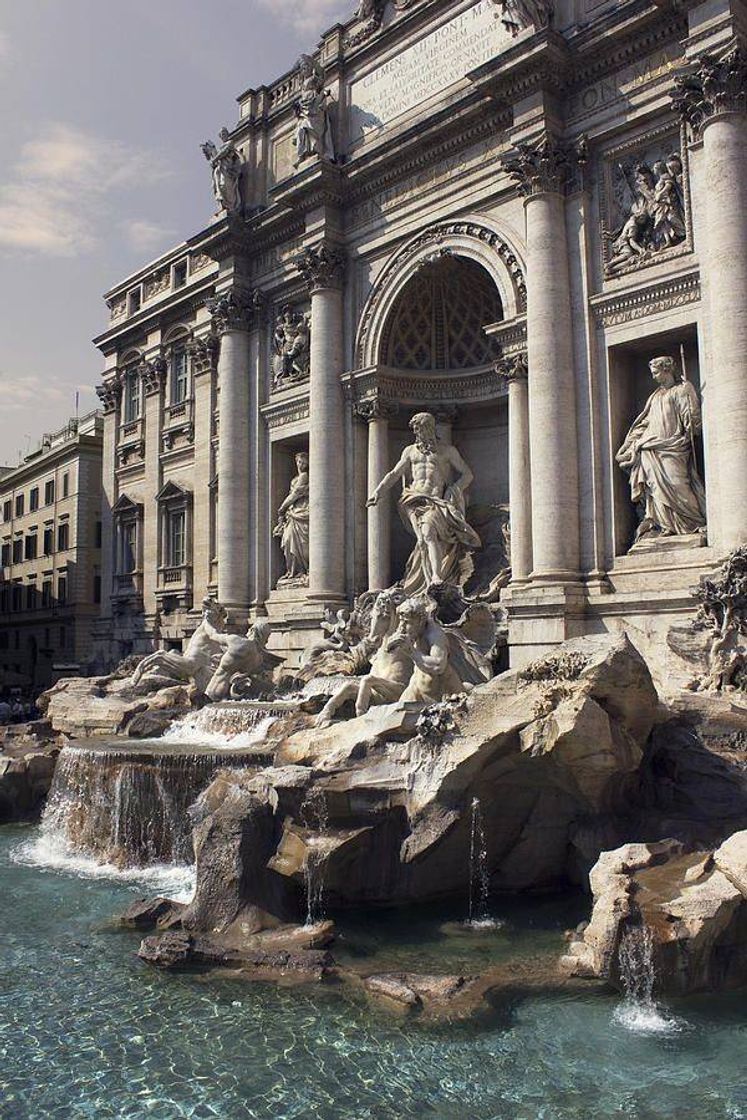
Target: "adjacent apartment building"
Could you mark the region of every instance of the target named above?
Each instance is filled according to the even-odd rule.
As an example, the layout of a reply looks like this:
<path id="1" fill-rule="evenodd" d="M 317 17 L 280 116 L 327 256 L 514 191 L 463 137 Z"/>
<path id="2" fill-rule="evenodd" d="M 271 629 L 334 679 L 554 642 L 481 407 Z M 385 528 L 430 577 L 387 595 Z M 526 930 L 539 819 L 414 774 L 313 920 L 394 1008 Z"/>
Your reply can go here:
<path id="1" fill-rule="evenodd" d="M 37 449 L 27 455 L 19 466 L 0 472 L 0 691 L 15 686 L 35 693 L 61 675 L 70 675 L 91 661 L 91 627 L 101 608 L 101 485 L 103 418 L 97 410 L 79 419 L 70 420 L 62 430 L 45 436 Z"/>

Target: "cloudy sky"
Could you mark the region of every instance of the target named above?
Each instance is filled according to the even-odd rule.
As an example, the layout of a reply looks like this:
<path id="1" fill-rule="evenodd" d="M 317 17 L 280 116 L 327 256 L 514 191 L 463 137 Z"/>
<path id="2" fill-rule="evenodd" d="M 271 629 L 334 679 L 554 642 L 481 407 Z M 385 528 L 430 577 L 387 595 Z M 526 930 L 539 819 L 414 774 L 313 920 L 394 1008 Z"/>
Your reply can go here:
<path id="1" fill-rule="evenodd" d="M 319 33 L 355 9 L 353 0 L 129 0 L 0 0 L 0 112 L 2 116 L 0 177 L 0 463 L 11 464 L 46 431 L 58 429 L 74 411 L 75 391 L 79 390 L 81 413 L 95 406 L 101 360 L 90 339 L 107 326 L 101 293 L 128 273 L 207 224 L 213 210 L 208 169 L 198 144 L 237 120 L 236 96 L 247 88 L 265 83 L 289 69 L 302 51 L 315 47 Z"/>

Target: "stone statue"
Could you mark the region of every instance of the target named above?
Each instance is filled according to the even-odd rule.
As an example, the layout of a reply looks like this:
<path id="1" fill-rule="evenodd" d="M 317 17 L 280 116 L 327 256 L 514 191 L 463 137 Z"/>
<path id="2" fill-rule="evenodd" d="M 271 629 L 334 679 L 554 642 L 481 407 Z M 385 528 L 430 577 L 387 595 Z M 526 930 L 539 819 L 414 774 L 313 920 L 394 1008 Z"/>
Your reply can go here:
<path id="1" fill-rule="evenodd" d="M 272 534 L 279 538 L 285 561 L 286 571 L 277 584 L 292 582 L 308 582 L 309 560 L 309 476 L 308 472 L 309 458 L 307 453 L 299 452 L 295 457 L 297 472 L 291 483 L 289 493 L 280 505 L 278 512 L 278 521 Z"/>
<path id="2" fill-rule="evenodd" d="M 278 318 L 275 327 L 273 337 L 274 354 L 272 362 L 273 388 L 277 389 L 308 379 L 310 372 L 310 346 L 311 314 L 295 315 L 291 307 L 285 307 Z"/>
<path id="3" fill-rule="evenodd" d="M 218 208 L 216 212 L 219 215 L 224 212 L 228 214 L 236 213 L 241 208 L 241 200 L 239 183 L 242 169 L 241 157 L 230 137 L 229 131 L 224 127 L 220 132 L 221 147 L 219 148 L 210 140 L 204 142 L 201 146 L 204 156 L 211 163 L 213 189 Z"/>
<path id="4" fill-rule="evenodd" d="M 701 411 L 697 394 L 692 384 L 677 376 L 674 359 L 665 356 L 655 358 L 648 364 L 657 387 L 650 396 L 642 413 L 636 418 L 616 456 L 617 462 L 629 474 L 632 502 L 644 504 L 644 513 L 635 537 L 636 543 L 646 538 L 685 535 L 704 530 L 706 525 L 705 491 L 698 472 L 695 451 L 695 440 L 701 430 Z"/>
<path id="5" fill-rule="evenodd" d="M 274 666 L 281 663 L 283 659 L 269 652 L 265 647 L 272 627 L 267 620 L 260 620 L 248 629 L 245 636 L 216 631 L 208 621 L 206 627 L 208 634 L 223 652 L 205 691 L 211 701 L 245 698 L 265 685 L 269 687 L 270 682 L 266 678 Z"/>
<path id="6" fill-rule="evenodd" d="M 408 561 L 402 585 L 406 596 L 424 592 L 431 584 L 450 583 L 462 588 L 473 571 L 472 551 L 481 546 L 480 538 L 465 519 L 465 491 L 474 477 L 454 445 L 442 443 L 437 436 L 435 419 L 431 413 L 417 413 L 409 424 L 415 435 L 415 442 L 406 447 L 398 463 L 380 482 L 367 502 L 369 506 L 375 505 L 381 495 L 402 479 L 403 489 L 399 501 L 399 510 L 405 524 L 416 538 L 416 545 Z"/>
<path id="7" fill-rule="evenodd" d="M 536 30 L 540 30 L 549 26 L 553 12 L 553 5 L 542 0 L 499 0 L 501 9 L 501 18 L 504 25 L 514 36 L 527 27 L 532 27 Z"/>
<path id="8" fill-rule="evenodd" d="M 324 75 L 322 70 L 310 56 L 304 54 L 299 61 L 298 67 L 301 79 L 301 92 L 294 104 L 297 121 L 295 138 L 296 156 L 293 166 L 298 167 L 304 159 L 316 155 L 333 162 L 335 155 L 332 137 L 328 103 L 331 97 L 330 91 L 324 89 Z"/>
<path id="9" fill-rule="evenodd" d="M 729 555 L 713 578 L 702 578 L 696 594 L 701 604 L 695 625 L 709 629 L 712 635 L 708 654 L 707 673 L 699 684 L 700 690 L 714 692 L 747 691 L 747 547 L 741 547 Z"/>
<path id="10" fill-rule="evenodd" d="M 151 682 L 153 686 L 159 688 L 169 683 L 193 682 L 200 691 L 206 691 L 220 653 L 220 646 L 215 635 L 223 630 L 226 617 L 225 609 L 214 600 L 207 598 L 203 602 L 202 620 L 190 638 L 184 651 L 157 650 L 142 659 L 132 675 L 131 684 L 133 688 Z"/>
<path id="11" fill-rule="evenodd" d="M 686 238 L 686 228 L 683 183 L 683 164 L 678 154 L 674 153 L 665 158 L 658 160 L 650 167 L 645 163 L 639 162 L 632 172 L 621 163 L 619 170 L 626 183 L 632 199 L 627 216 L 621 226 L 606 238 L 612 243 L 608 268 L 613 271 L 658 251 L 675 246 Z"/>

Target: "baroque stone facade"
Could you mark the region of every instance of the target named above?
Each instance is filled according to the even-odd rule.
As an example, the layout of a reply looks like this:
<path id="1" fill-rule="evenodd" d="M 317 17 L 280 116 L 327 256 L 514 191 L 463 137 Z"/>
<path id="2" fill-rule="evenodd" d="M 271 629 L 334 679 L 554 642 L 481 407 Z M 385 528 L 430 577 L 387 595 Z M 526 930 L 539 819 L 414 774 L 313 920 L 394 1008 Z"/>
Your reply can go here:
<path id="1" fill-rule="evenodd" d="M 415 548 L 461 540 L 460 590 L 469 597 L 508 578 L 501 538 L 510 539 L 510 583 L 501 589 L 512 663 L 521 666 L 570 636 L 626 628 L 647 648 L 663 647 L 667 627 L 696 611 L 690 589 L 732 549 L 747 544 L 747 237 L 743 219 L 747 160 L 747 76 L 741 24 L 729 0 L 667 4 L 634 0 L 560 0 L 552 5 L 470 0 L 413 0 L 409 3 L 363 4 L 276 84 L 243 93 L 238 123 L 205 147 L 218 212 L 204 229 L 106 294 L 112 323 L 96 341 L 104 355 L 104 592 L 97 642 L 106 656 L 180 646 L 199 623 L 202 599 L 216 594 L 235 626 L 268 614 L 273 648 L 296 659 L 318 637 L 320 623 L 359 594 L 403 581 Z M 410 421 L 423 412 L 434 416 L 438 438 L 415 456 L 441 455 L 437 500 L 448 523 L 402 515 L 414 507 L 381 485 L 411 442 Z M 469 469 L 448 481 L 448 455 Z M 287 519 L 298 489 L 298 524 Z M 206 168 L 205 211 L 210 211 L 210 178 Z"/>

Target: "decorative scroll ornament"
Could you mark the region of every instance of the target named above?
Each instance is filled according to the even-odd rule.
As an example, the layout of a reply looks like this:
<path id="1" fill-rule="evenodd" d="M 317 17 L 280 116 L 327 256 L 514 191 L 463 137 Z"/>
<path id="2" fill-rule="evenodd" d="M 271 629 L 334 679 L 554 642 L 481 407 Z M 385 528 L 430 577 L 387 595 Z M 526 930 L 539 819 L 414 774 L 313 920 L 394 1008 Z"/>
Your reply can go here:
<path id="1" fill-rule="evenodd" d="M 214 329 L 219 335 L 229 330 L 250 330 L 255 309 L 252 291 L 243 288 L 233 287 L 208 300 L 207 307 L 212 319 Z"/>
<path id="2" fill-rule="evenodd" d="M 520 352 L 515 354 L 501 358 L 496 365 L 496 371 L 504 383 L 508 385 L 514 382 L 520 382 L 528 380 L 528 362 L 526 352 Z"/>
<path id="3" fill-rule="evenodd" d="M 145 395 L 152 395 L 159 392 L 164 378 L 167 371 L 167 362 L 163 356 L 158 356 L 151 361 L 144 361 L 140 368 L 144 389 Z"/>
<path id="4" fill-rule="evenodd" d="M 115 410 L 121 393 L 121 383 L 117 381 L 105 382 L 97 386 L 95 391 L 101 402 L 104 413 L 110 413 Z"/>
<path id="5" fill-rule="evenodd" d="M 193 376 L 198 376 L 213 371 L 216 367 L 220 344 L 219 338 L 213 333 L 194 339 L 188 344 L 188 352 L 192 365 Z"/>
<path id="6" fill-rule="evenodd" d="M 706 123 L 716 115 L 732 112 L 743 112 L 747 110 L 747 59 L 741 47 L 734 45 L 721 58 L 708 54 L 703 55 L 693 68 L 682 71 L 675 76 L 675 88 L 672 94 L 672 107 L 689 125 L 695 138 L 699 138 Z"/>
<path id="7" fill-rule="evenodd" d="M 354 414 L 357 419 L 367 423 L 379 419 L 390 419 L 397 415 L 399 410 L 398 402 L 386 399 L 376 392 L 354 403 Z"/>
<path id="8" fill-rule="evenodd" d="M 562 143 L 546 132 L 533 144 L 519 143 L 503 162 L 504 169 L 518 184 L 522 194 L 527 197 L 543 193 L 562 193 L 571 182 L 577 169 L 585 164 L 588 158 L 586 137 L 582 137 L 573 145 Z"/>
<path id="9" fill-rule="evenodd" d="M 317 246 L 305 249 L 296 259 L 296 265 L 305 283 L 311 292 L 332 288 L 337 288 L 341 286 L 344 272 L 345 262 L 344 252 L 335 247 L 322 243 Z"/>

